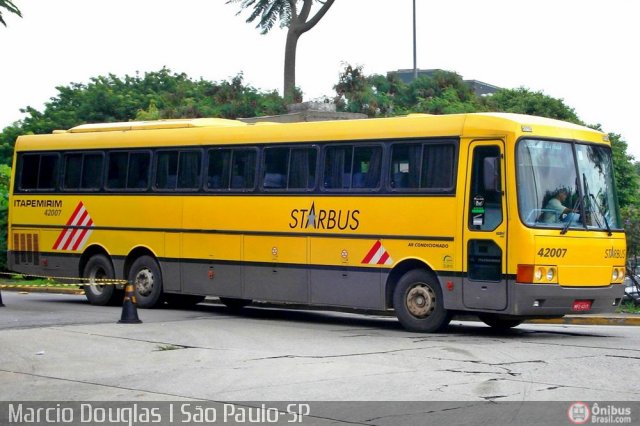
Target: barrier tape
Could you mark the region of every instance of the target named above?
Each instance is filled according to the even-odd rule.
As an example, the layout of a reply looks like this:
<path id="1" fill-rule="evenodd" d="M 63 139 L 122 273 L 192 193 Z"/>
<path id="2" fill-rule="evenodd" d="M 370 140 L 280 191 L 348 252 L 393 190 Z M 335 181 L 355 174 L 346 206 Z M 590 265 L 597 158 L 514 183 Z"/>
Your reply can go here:
<path id="1" fill-rule="evenodd" d="M 80 286 L 71 284 L 67 285 L 63 284 L 0 284 L 0 289 L 15 290 L 22 290 L 27 291 L 32 290 L 36 288 L 56 288 L 60 289 L 62 287 L 74 287 L 74 289 L 78 291 L 82 291 L 82 288 Z"/>
<path id="2" fill-rule="evenodd" d="M 40 287 L 75 287 L 88 284 L 91 285 L 124 285 L 128 283 L 128 280 L 105 278 L 71 277 L 51 276 L 31 274 L 27 274 L 4 272 L 0 272 L 0 276 L 7 276 L 11 278 L 16 277 L 42 279 L 49 281 L 63 280 L 66 281 L 77 281 L 79 282 L 74 284 L 54 283 L 20 283 L 4 284 L 0 285 L 0 288 Z"/>

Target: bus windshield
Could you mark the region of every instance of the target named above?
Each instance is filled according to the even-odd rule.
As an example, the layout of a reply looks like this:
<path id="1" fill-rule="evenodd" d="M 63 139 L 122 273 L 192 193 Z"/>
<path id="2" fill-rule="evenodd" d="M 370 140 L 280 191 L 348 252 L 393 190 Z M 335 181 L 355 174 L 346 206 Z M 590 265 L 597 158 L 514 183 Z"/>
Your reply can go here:
<path id="1" fill-rule="evenodd" d="M 528 139 L 520 140 L 517 149 L 517 184 L 520 215 L 525 224 L 532 227 L 554 227 L 565 229 L 620 230 L 621 224 L 614 189 L 611 150 L 607 147 L 590 144 Z"/>

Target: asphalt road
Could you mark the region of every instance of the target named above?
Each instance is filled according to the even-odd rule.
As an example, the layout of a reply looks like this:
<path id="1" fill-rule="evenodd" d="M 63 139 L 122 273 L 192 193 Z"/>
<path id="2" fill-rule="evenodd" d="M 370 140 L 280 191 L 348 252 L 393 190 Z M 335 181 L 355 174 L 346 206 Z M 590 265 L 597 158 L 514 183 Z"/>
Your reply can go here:
<path id="1" fill-rule="evenodd" d="M 456 320 L 444 334 L 420 334 L 404 331 L 394 318 L 322 311 L 303 311 L 249 306 L 242 314 L 233 314 L 219 304 L 202 304 L 187 310 L 162 309 L 138 311 L 143 324 L 117 324 L 122 308 L 90 306 L 83 296 L 21 293 L 2 292 L 5 307 L 0 308 L 0 401 L 35 400 L 154 401 L 192 399 L 221 402 L 230 401 L 640 401 L 640 327 L 524 324 L 506 333 L 498 333 L 478 322 Z"/>

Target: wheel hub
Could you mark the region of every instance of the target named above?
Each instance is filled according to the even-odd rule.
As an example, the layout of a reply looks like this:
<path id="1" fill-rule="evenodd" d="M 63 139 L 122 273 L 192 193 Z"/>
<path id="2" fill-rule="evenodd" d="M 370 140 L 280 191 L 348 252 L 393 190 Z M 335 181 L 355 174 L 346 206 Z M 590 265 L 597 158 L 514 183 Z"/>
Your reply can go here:
<path id="1" fill-rule="evenodd" d="M 94 293 L 101 294 L 104 289 L 104 285 L 98 284 L 97 285 L 96 280 L 101 280 L 106 278 L 106 273 L 103 268 L 99 268 L 92 271 L 89 276 L 89 284 L 91 289 Z"/>
<path id="2" fill-rule="evenodd" d="M 135 281 L 136 288 L 139 295 L 144 296 L 148 296 L 152 291 L 154 283 L 154 278 L 153 274 L 151 270 L 145 268 L 141 270 L 136 274 Z"/>
<path id="3" fill-rule="evenodd" d="M 408 291 L 406 298 L 406 304 L 407 308 L 412 315 L 419 318 L 424 318 L 429 316 L 435 309 L 435 294 L 431 288 L 424 284 L 417 284 Z"/>

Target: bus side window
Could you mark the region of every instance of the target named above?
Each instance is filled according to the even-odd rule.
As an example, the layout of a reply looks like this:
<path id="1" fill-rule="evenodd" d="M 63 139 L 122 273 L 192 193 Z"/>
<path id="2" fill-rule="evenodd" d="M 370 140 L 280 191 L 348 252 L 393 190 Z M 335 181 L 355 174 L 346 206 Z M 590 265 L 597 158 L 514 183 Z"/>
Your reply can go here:
<path id="1" fill-rule="evenodd" d="M 200 151 L 181 151 L 179 155 L 178 180 L 177 185 L 177 189 L 194 190 L 199 189 L 201 177 L 201 166 L 202 164 Z"/>
<path id="2" fill-rule="evenodd" d="M 57 187 L 58 173 L 58 154 L 29 154 L 20 156 L 21 165 L 20 170 L 21 175 L 19 188 L 22 190 L 37 190 L 41 191 L 48 190 L 53 190 Z"/>
<path id="3" fill-rule="evenodd" d="M 289 157 L 289 169 L 287 187 L 289 189 L 297 190 L 313 189 L 315 186 L 315 181 L 317 157 L 317 150 L 313 147 L 307 148 L 292 148 Z"/>
<path id="4" fill-rule="evenodd" d="M 102 185 L 104 155 L 100 153 L 88 153 L 83 156 L 82 174 L 81 179 L 80 188 L 86 190 L 99 190 Z"/>
<path id="5" fill-rule="evenodd" d="M 208 152 L 208 169 L 206 185 L 206 189 L 215 190 L 225 190 L 229 189 L 230 185 L 231 160 L 232 150 L 230 149 L 210 149 Z"/>
<path id="6" fill-rule="evenodd" d="M 423 150 L 422 168 L 420 188 L 434 190 L 450 190 L 454 188 L 455 184 L 455 163 L 456 149 L 453 144 L 425 144 Z"/>
<path id="7" fill-rule="evenodd" d="M 438 193 L 452 193 L 455 189 L 456 144 L 438 142 L 414 143 L 397 143 L 392 145 L 390 175 L 390 184 L 392 189 L 408 192 L 416 191 Z"/>
<path id="8" fill-rule="evenodd" d="M 350 188 L 352 159 L 353 153 L 353 147 L 349 145 L 347 146 L 331 146 L 326 149 L 324 163 L 324 181 L 323 185 L 325 189 L 337 189 Z"/>
<path id="9" fill-rule="evenodd" d="M 114 190 L 122 190 L 131 189 L 142 190 L 148 188 L 150 163 L 150 152 L 109 152 L 107 162 L 107 189 Z"/>
<path id="10" fill-rule="evenodd" d="M 126 179 L 127 175 L 129 152 L 111 152 L 108 154 L 107 181 L 107 188 L 112 189 L 122 189 L 126 188 Z"/>
<path id="11" fill-rule="evenodd" d="M 165 151 L 163 152 L 159 152 L 156 157 L 156 167 L 155 188 L 163 190 L 172 190 L 176 189 L 178 168 L 178 151 Z"/>
<path id="12" fill-rule="evenodd" d="M 276 147 L 278 148 L 265 148 L 264 153 L 263 176 L 263 188 L 268 189 L 277 189 L 286 188 L 287 172 L 290 148 Z"/>
<path id="13" fill-rule="evenodd" d="M 149 152 L 133 152 L 129 154 L 129 159 L 127 179 L 127 189 L 135 189 L 140 190 L 147 189 L 149 185 L 149 179 L 150 163 L 151 157 Z"/>
<path id="14" fill-rule="evenodd" d="M 349 145 L 347 146 L 331 146 L 326 149 L 324 169 L 324 189 L 376 189 L 380 186 L 380 181 L 382 161 L 382 146 L 357 146 Z"/>
<path id="15" fill-rule="evenodd" d="M 98 153 L 75 153 L 71 154 L 65 154 L 64 159 L 63 188 L 66 190 L 99 190 L 102 184 L 103 158 L 102 154 Z"/>
<path id="16" fill-rule="evenodd" d="M 393 144 L 391 152 L 391 166 L 390 170 L 391 176 L 391 187 L 397 189 L 418 189 L 420 180 L 420 163 L 422 155 L 422 144 Z"/>
<path id="17" fill-rule="evenodd" d="M 378 146 L 366 146 L 364 147 L 355 147 L 354 152 L 354 156 L 352 182 L 351 188 L 358 188 L 375 189 L 379 187 L 380 181 L 382 158 L 382 149 Z"/>
<path id="18" fill-rule="evenodd" d="M 231 189 L 242 190 L 252 190 L 255 186 L 255 181 L 257 161 L 257 150 L 251 148 L 249 149 L 234 149 L 233 152 L 231 184 Z"/>
<path id="19" fill-rule="evenodd" d="M 80 188 L 81 177 L 82 169 L 82 161 L 83 155 L 81 154 L 76 153 L 72 154 L 64 154 L 63 188 L 67 190 L 74 189 L 76 190 Z"/>

